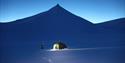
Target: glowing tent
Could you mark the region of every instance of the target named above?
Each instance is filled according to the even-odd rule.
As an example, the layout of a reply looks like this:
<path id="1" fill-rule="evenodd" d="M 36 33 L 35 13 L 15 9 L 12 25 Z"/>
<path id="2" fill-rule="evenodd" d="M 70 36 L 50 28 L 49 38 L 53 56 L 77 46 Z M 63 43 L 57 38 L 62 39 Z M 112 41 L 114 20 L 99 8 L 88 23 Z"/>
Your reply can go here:
<path id="1" fill-rule="evenodd" d="M 57 42 L 53 44 L 53 49 L 63 49 L 68 47 L 64 44 L 65 43 L 60 42 Z"/>

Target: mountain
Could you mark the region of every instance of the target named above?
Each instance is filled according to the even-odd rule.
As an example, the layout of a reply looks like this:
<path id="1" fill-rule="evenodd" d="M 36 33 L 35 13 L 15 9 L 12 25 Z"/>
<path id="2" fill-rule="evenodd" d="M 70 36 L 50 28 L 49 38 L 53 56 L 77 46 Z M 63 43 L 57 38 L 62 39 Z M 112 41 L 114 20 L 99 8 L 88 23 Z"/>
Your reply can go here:
<path id="1" fill-rule="evenodd" d="M 0 28 L 2 31 L 0 32 L 1 36 L 0 38 L 3 38 L 0 41 L 1 41 L 6 44 L 20 45 L 20 44 L 24 45 L 25 44 L 35 43 L 37 44 L 43 41 L 48 41 L 52 42 L 56 40 L 60 40 L 70 42 L 75 42 L 75 41 L 71 39 L 75 39 L 76 41 L 80 39 L 82 35 L 82 34 L 87 35 L 88 31 L 92 28 L 93 24 L 90 22 L 77 16 L 76 16 L 63 8 L 59 5 L 56 5 L 56 6 L 45 12 L 29 17 L 22 19 L 7 23 L 2 23 L 0 24 Z"/>
<path id="2" fill-rule="evenodd" d="M 117 19 L 105 22 L 104 23 L 94 24 L 88 21 L 87 20 L 73 14 L 63 8 L 59 5 L 57 5 L 55 6 L 49 10 L 38 14 L 33 16 L 28 17 L 11 22 L 7 23 L 0 23 L 0 62 L 3 63 L 41 63 L 40 61 L 44 59 L 42 62 L 46 63 L 50 63 L 48 62 L 43 62 L 45 61 L 46 57 L 44 58 L 44 55 L 48 57 L 48 58 L 55 57 L 55 54 L 60 55 L 56 52 L 50 56 L 50 54 L 42 53 L 40 55 L 40 47 L 42 44 L 43 48 L 48 49 L 52 48 L 52 46 L 54 42 L 59 40 L 63 42 L 67 45 L 68 48 L 82 48 L 91 47 L 89 48 L 96 47 L 120 47 L 125 46 L 125 18 Z M 63 56 L 64 59 L 64 56 L 69 57 L 70 53 L 71 52 L 71 58 L 74 56 L 74 61 L 78 59 L 77 57 L 81 56 L 80 59 L 83 60 L 82 57 L 86 58 L 86 52 L 88 56 L 90 52 L 90 50 L 88 51 L 78 51 L 81 53 L 72 52 L 75 53 L 75 57 L 74 54 L 73 56 L 71 50 L 70 52 L 62 52 L 61 54 L 63 53 L 66 54 L 64 53 L 68 54 Z M 103 56 L 108 56 L 109 59 L 111 55 L 109 53 L 113 54 L 111 53 L 113 52 L 106 52 L 110 50 L 111 49 L 105 50 L 100 49 L 103 52 L 99 52 L 103 55 L 102 53 L 107 53 Z M 97 55 L 100 50 L 96 50 L 96 51 L 91 50 L 95 57 L 97 58 Z M 114 51 L 112 51 L 117 53 L 111 56 L 113 56 L 119 54 L 116 52 L 122 52 L 118 50 Z M 103 57 L 102 56 L 98 55 L 100 56 L 99 59 Z M 91 59 L 92 59 L 91 53 L 90 55 Z M 29 60 L 30 62 L 26 62 Z M 31 62 L 33 61 L 35 61 L 36 62 Z"/>
<path id="3" fill-rule="evenodd" d="M 99 35 L 98 35 L 100 39 L 98 39 L 103 41 L 101 41 L 102 43 L 111 44 L 116 46 L 120 45 L 118 46 L 124 46 L 125 44 L 125 33 L 124 35 L 125 31 L 125 18 L 119 18 L 121 19 L 116 19 L 109 21 L 101 23 L 95 24 L 95 28 L 97 29 Z"/>
<path id="4" fill-rule="evenodd" d="M 73 48 L 88 47 L 98 47 L 115 46 L 124 46 L 125 38 L 124 40 L 125 33 L 124 35 L 125 28 L 124 23 L 125 25 L 125 18 L 121 19 L 117 19 L 112 21 L 106 22 L 104 23 L 94 24 L 88 21 L 87 20 L 75 15 L 70 12 L 66 10 L 58 4 L 57 5 L 50 9 L 50 10 L 40 13 L 36 15 L 32 16 L 22 19 L 17 20 L 12 22 L 6 23 L 0 23 L 0 38 L 1 46 L 16 46 L 20 48 L 21 47 L 34 47 L 38 48 L 41 44 L 42 43 L 45 48 L 51 48 L 54 41 L 60 40 L 67 44 L 69 48 Z"/>
<path id="5" fill-rule="evenodd" d="M 116 19 L 109 21 L 97 24 L 99 27 L 107 28 L 108 29 L 112 29 L 110 30 L 114 29 L 114 30 L 118 29 L 122 31 L 125 31 L 125 18 L 119 18 L 121 19 Z"/>

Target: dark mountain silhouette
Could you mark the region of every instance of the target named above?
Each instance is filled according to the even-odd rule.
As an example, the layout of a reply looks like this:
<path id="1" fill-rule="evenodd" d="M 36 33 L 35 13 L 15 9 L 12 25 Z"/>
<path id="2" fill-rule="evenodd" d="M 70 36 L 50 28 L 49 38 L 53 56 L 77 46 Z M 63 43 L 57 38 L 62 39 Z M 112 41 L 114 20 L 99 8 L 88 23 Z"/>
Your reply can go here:
<path id="1" fill-rule="evenodd" d="M 49 10 L 45 12 L 32 16 L 22 19 L 17 20 L 12 22 L 6 23 L 0 23 L 0 38 L 1 46 L 10 46 L 27 47 L 39 47 L 42 42 L 44 47 L 45 45 L 45 48 L 51 48 L 54 41 L 59 40 L 60 40 L 67 44 L 69 48 L 88 47 L 98 47 L 115 46 L 124 46 L 125 44 L 125 38 L 124 40 L 125 34 L 124 35 L 125 29 L 125 18 L 113 20 L 114 21 L 103 22 L 105 23 L 94 24 L 82 18 L 71 13 L 63 8 L 59 5 L 57 5 L 55 6 Z"/>
<path id="2" fill-rule="evenodd" d="M 30 57 L 31 58 L 34 58 L 33 61 L 35 61 L 37 57 L 33 55 L 41 49 L 39 48 L 47 49 L 52 48 L 53 43 L 56 41 L 60 41 L 67 45 L 68 48 L 74 48 L 93 47 L 115 47 L 115 46 L 119 47 L 125 46 L 125 18 L 117 19 L 111 21 L 103 22 L 105 23 L 94 24 L 82 18 L 71 13 L 63 8 L 59 5 L 57 5 L 45 12 L 40 13 L 36 15 L 21 19 L 12 22 L 6 23 L 0 23 L 0 61 L 3 63 L 13 63 L 19 60 L 20 61 L 25 61 L 28 57 L 28 61 Z M 40 57 L 37 61 L 41 60 L 41 59 L 41 55 L 39 55 Z M 47 62 L 42 61 L 45 63 Z M 39 62 L 34 62 L 36 63 L 38 63 Z M 89 53 L 91 52 L 89 51 L 88 51 Z M 111 54 L 106 55 L 107 56 Z M 82 54 L 78 55 L 79 56 Z M 30 60 L 31 61 L 32 61 L 32 59 Z M 45 54 L 44 52 L 43 54 Z M 27 61 L 26 63 L 28 63 Z"/>
<path id="3" fill-rule="evenodd" d="M 125 31 L 125 24 L 124 20 L 125 22 L 125 18 L 119 18 L 121 19 L 117 19 L 105 22 L 97 24 L 99 27 L 103 27 L 108 29 L 112 29 L 110 30 L 114 29 L 114 30 L 118 29 L 122 31 Z"/>
<path id="4" fill-rule="evenodd" d="M 121 46 L 125 45 L 125 33 L 124 35 L 125 31 L 125 18 L 119 18 L 121 19 L 117 19 L 109 21 L 103 23 L 95 24 L 95 26 L 98 31 L 99 36 L 98 34 L 98 36 L 101 38 L 99 39 L 102 43 L 106 44 L 104 43 L 108 44 L 111 44 L 116 46 L 120 45 L 118 46 L 123 45 Z"/>

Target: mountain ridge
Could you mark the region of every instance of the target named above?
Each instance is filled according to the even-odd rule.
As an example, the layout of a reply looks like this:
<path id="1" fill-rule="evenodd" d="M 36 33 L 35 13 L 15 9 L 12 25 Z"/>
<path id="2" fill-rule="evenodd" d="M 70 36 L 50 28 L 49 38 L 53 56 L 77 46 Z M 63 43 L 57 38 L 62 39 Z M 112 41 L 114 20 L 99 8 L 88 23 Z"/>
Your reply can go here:
<path id="1" fill-rule="evenodd" d="M 96 25 L 104 23 L 109 23 L 109 22 L 117 20 L 122 19 L 124 20 L 125 18 L 119 18 L 110 20 L 105 22 L 97 23 L 93 23 L 83 18 L 72 13 L 68 11 L 58 4 L 54 6 L 48 10 L 43 12 L 38 13 L 34 15 L 23 18 L 15 20 L 15 21 L 4 23 L 0 22 L 0 24 L 5 24 L 18 23 L 24 23 L 26 22 L 21 22 L 22 20 L 31 18 L 35 16 L 39 16 L 44 15 L 48 13 L 54 13 L 54 14 L 57 13 L 59 12 L 57 11 L 64 11 L 69 14 L 71 14 L 82 19 L 87 21 L 93 24 L 97 24 Z M 56 9 L 58 10 L 55 10 Z M 57 12 L 55 12 L 55 11 L 56 11 Z M 59 15 L 60 15 L 60 14 L 59 13 Z"/>
<path id="2" fill-rule="evenodd" d="M 39 18 L 39 16 L 42 17 L 46 15 L 47 14 L 53 15 L 56 14 L 58 18 L 58 15 L 64 15 L 61 13 L 65 13 L 65 16 L 67 14 L 68 15 L 77 17 L 82 20 L 83 19 L 83 20 L 88 22 L 92 24 L 93 24 L 93 23 L 85 19 L 72 13 L 68 11 L 58 4 L 48 10 L 43 12 L 38 13 L 34 15 L 27 17 L 15 20 L 15 21 L 4 23 L 0 23 L 1 24 L 5 24 L 18 23 L 23 23 L 22 20 L 26 19 L 30 19 L 30 18 L 38 16 Z"/>
<path id="3" fill-rule="evenodd" d="M 125 18 L 121 19 L 118 19 L 114 21 L 111 21 L 112 24 L 108 24 L 106 23 L 102 24 L 98 24 L 96 25 L 88 21 L 78 17 L 73 14 L 71 14 L 68 12 L 64 10 L 60 10 L 60 7 L 58 6 L 53 9 L 51 9 L 43 13 L 36 15 L 35 15 L 31 17 L 19 20 L 16 21 L 12 23 L 11 22 L 6 24 L 0 24 L 0 41 L 2 41 L 2 44 L 0 45 L 7 45 L 5 44 L 12 45 L 21 45 L 19 46 L 27 45 L 38 44 L 36 45 L 32 45 L 35 47 L 43 41 L 48 41 L 59 40 L 63 41 L 72 48 L 92 47 L 101 47 L 106 46 L 104 47 L 111 46 L 123 46 L 125 41 L 124 36 L 125 38 L 124 30 L 125 32 L 125 25 L 124 27 Z M 46 44 L 48 45 L 47 47 L 49 48 L 53 42 L 50 42 Z M 58 9 L 59 11 L 59 12 L 57 11 Z M 119 22 L 121 23 L 116 23 Z M 61 9 L 63 9 L 62 7 Z"/>

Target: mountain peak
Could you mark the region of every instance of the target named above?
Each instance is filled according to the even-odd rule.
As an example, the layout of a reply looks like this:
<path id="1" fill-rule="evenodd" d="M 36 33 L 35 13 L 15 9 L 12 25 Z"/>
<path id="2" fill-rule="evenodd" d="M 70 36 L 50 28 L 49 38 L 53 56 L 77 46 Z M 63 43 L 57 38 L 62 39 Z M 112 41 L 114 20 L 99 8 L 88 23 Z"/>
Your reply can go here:
<path id="1" fill-rule="evenodd" d="M 61 7 L 60 4 L 55 5 L 58 7 Z"/>
<path id="2" fill-rule="evenodd" d="M 60 6 L 62 5 L 58 4 L 54 6 L 54 7 L 58 8 L 64 8 Z"/>
<path id="3" fill-rule="evenodd" d="M 59 11 L 68 11 L 64 9 L 61 5 L 58 4 L 56 5 L 49 10 L 50 11 L 58 12 Z"/>

